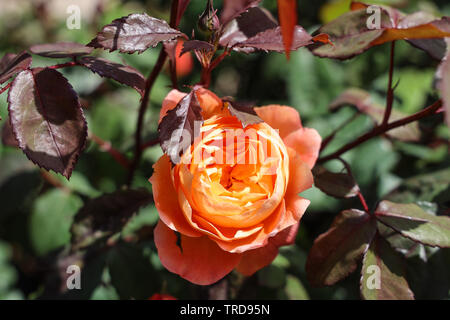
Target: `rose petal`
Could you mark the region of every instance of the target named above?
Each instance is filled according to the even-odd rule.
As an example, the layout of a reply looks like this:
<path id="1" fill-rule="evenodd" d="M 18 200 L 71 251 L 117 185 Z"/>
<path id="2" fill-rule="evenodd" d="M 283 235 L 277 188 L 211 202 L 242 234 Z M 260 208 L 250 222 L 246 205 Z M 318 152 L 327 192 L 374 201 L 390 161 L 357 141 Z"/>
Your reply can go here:
<path id="1" fill-rule="evenodd" d="M 314 181 L 312 173 L 310 167 L 305 163 L 300 155 L 292 148 L 288 148 L 289 160 L 289 180 L 287 188 L 286 193 L 291 194 L 297 194 L 312 187 Z"/>
<path id="2" fill-rule="evenodd" d="M 259 117 L 273 128 L 279 130 L 280 137 L 284 139 L 284 137 L 288 135 L 292 132 L 302 128 L 301 120 L 298 111 L 293 108 L 288 106 L 274 105 L 270 105 L 266 106 L 260 107 L 255 108 L 255 111 Z"/>
<path id="3" fill-rule="evenodd" d="M 307 163 L 310 168 L 313 168 L 318 157 L 320 149 L 321 141 L 321 137 L 315 129 L 307 128 L 302 128 L 291 133 L 283 138 L 286 145 L 294 149 L 305 163 Z"/>
<path id="4" fill-rule="evenodd" d="M 239 262 L 241 258 L 241 254 L 232 254 L 222 250 L 212 241 L 207 237 L 198 237 L 194 238 L 185 236 L 181 234 L 180 248 L 177 244 L 177 235 L 160 220 L 157 225 L 154 231 L 154 238 L 160 260 L 164 267 L 170 271 L 195 284 L 202 285 L 209 285 L 216 282 L 232 271 Z"/>
<path id="5" fill-rule="evenodd" d="M 201 234 L 193 229 L 186 220 L 180 207 L 178 201 L 177 193 L 174 188 L 171 176 L 171 164 L 168 155 L 164 155 L 153 165 L 154 171 L 152 176 L 149 180 L 152 185 L 152 188 L 155 205 L 158 211 L 160 219 L 173 230 L 177 231 L 188 236 L 195 237 L 199 237 Z"/>

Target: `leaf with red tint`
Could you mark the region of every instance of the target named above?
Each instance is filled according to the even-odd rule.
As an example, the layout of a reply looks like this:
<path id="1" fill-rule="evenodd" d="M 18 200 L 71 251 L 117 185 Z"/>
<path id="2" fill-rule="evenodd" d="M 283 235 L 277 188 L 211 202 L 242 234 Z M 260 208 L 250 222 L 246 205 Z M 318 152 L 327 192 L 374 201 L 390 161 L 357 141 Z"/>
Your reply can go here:
<path id="1" fill-rule="evenodd" d="M 384 106 L 382 106 L 373 101 L 369 93 L 363 90 L 355 88 L 350 88 L 345 91 L 331 103 L 330 108 L 333 109 L 337 109 L 345 105 L 350 105 L 356 107 L 361 112 L 371 117 L 376 124 L 380 124 L 382 122 L 385 110 Z M 391 137 L 403 141 L 418 141 L 421 135 L 417 121 L 409 124 L 389 131 L 385 134 Z M 407 116 L 397 110 L 392 110 L 391 121 L 398 120 Z"/>
<path id="2" fill-rule="evenodd" d="M 445 121 L 450 128 L 450 51 L 440 65 L 437 72 L 439 81 L 437 85 L 441 95 L 443 103 L 445 115 Z"/>
<path id="3" fill-rule="evenodd" d="M 233 116 L 237 117 L 242 124 L 243 128 L 249 125 L 264 122 L 257 114 L 254 110 L 253 104 L 240 103 L 224 99 L 224 101 L 230 112 Z"/>
<path id="4" fill-rule="evenodd" d="M 111 236 L 116 233 L 121 231 L 125 225 L 134 215 L 140 208 L 147 205 L 153 201 L 152 195 L 147 191 L 143 189 L 137 190 L 130 189 L 126 190 L 119 190 L 112 193 L 103 195 L 88 202 L 81 208 L 74 218 L 74 221 L 71 228 L 71 241 L 73 248 L 79 249 L 90 245 L 100 239 Z"/>
<path id="5" fill-rule="evenodd" d="M 240 43 L 236 44 L 235 48 L 243 48 L 245 52 L 251 52 L 251 48 L 259 50 L 282 52 L 285 52 L 285 47 L 284 45 L 280 27 L 275 27 L 277 28 L 267 30 L 259 33 L 256 35 Z M 312 38 L 303 28 L 299 26 L 295 26 L 294 33 L 290 50 L 292 51 L 296 50 L 301 47 L 309 45 L 313 43 Z"/>
<path id="6" fill-rule="evenodd" d="M 114 20 L 111 24 L 104 26 L 94 39 L 87 45 L 91 47 L 107 49 L 110 51 L 118 50 L 125 53 L 132 53 L 137 52 L 141 53 L 151 47 L 155 47 L 160 42 L 168 41 L 185 35 L 184 34 L 170 27 L 166 21 L 151 17 L 145 14 L 134 14 Z"/>
<path id="7" fill-rule="evenodd" d="M 266 10 L 257 7 L 253 7 L 233 20 L 224 28 L 219 42 L 222 47 L 232 47 L 237 44 L 257 35 L 258 33 L 275 28 L 278 26 L 276 21 L 272 15 Z"/>
<path id="8" fill-rule="evenodd" d="M 87 57 L 82 57 L 77 61 L 95 73 L 99 74 L 100 76 L 109 78 L 118 81 L 118 82 L 131 87 L 135 89 L 142 96 L 144 95 L 145 87 L 145 78 L 139 71 L 132 67 L 127 65 L 124 65 L 109 61 L 105 59 L 89 56 L 85 56 Z"/>
<path id="9" fill-rule="evenodd" d="M 19 54 L 6 53 L 0 61 L 0 84 L 4 83 L 19 72 L 29 68 L 31 64 L 32 60 L 31 55 L 26 52 L 23 52 Z"/>
<path id="10" fill-rule="evenodd" d="M 20 147 L 31 161 L 43 168 L 60 173 L 69 179 L 80 154 L 85 145 L 87 134 L 87 125 L 76 93 L 66 79 L 57 70 L 37 68 L 37 69 L 22 71 L 14 80 L 8 94 L 9 112 L 12 129 Z"/>
<path id="11" fill-rule="evenodd" d="M 201 109 L 194 89 L 181 100 L 175 108 L 167 112 L 158 127 L 160 142 L 162 150 L 170 157 L 173 163 L 179 163 L 179 157 L 185 149 L 189 147 L 194 140 L 196 131 L 194 126 L 203 123 L 203 118 L 201 114 Z"/>
<path id="12" fill-rule="evenodd" d="M 196 40 L 188 40 L 190 41 L 185 41 L 183 44 L 183 48 L 178 56 L 180 57 L 186 53 L 190 51 L 194 51 L 196 50 L 209 52 L 214 50 L 214 46 L 208 42 Z"/>
<path id="13" fill-rule="evenodd" d="M 406 15 L 395 9 L 384 6 L 379 6 L 380 10 L 380 27 L 372 29 L 366 24 L 374 13 L 365 11 L 368 5 L 361 3 L 352 3 L 352 11 L 346 13 L 320 28 L 318 32 L 329 34 L 331 42 L 335 45 L 325 44 L 316 44 L 310 47 L 311 51 L 318 56 L 339 59 L 348 59 L 364 52 L 370 48 L 388 42 L 399 40 L 408 40 L 410 43 L 426 50 L 435 50 L 436 43 L 436 39 L 450 37 L 450 18 L 446 17 L 439 20 L 430 18 L 430 15 L 422 12 L 418 12 L 410 15 Z M 430 42 L 424 44 L 422 40 L 430 40 Z M 436 55 L 436 52 L 431 52 L 432 55 Z"/>
<path id="14" fill-rule="evenodd" d="M 225 26 L 229 22 L 245 12 L 250 8 L 258 5 L 262 0 L 224 0 L 223 8 L 221 12 L 220 22 Z"/>
<path id="15" fill-rule="evenodd" d="M 335 219 L 329 230 L 318 237 L 310 250 L 306 264 L 306 269 L 307 277 L 312 286 L 317 286 L 332 285 L 346 277 L 356 269 L 358 262 L 366 251 L 376 232 L 376 221 L 368 213 L 354 209 L 342 211 Z"/>
<path id="16" fill-rule="evenodd" d="M 441 247 L 442 248 L 450 248 L 450 218 L 446 216 L 436 216 L 426 212 L 416 204 L 400 204 L 387 201 L 382 201 L 378 206 L 375 212 L 377 219 L 398 232 L 405 237 L 425 245 Z"/>
<path id="17" fill-rule="evenodd" d="M 278 12 L 281 28 L 286 56 L 289 60 L 291 47 L 294 40 L 294 35 L 295 27 L 297 23 L 297 0 L 278 0 Z"/>
<path id="18" fill-rule="evenodd" d="M 357 196 L 360 191 L 359 187 L 352 176 L 347 173 L 338 173 L 332 172 L 321 166 L 315 166 L 313 170 L 314 180 L 314 185 L 322 191 L 327 194 L 334 197 L 341 198 L 349 198 Z"/>
<path id="19" fill-rule="evenodd" d="M 12 147 L 17 148 L 19 147 L 18 143 L 16 139 L 12 130 L 11 125 L 9 121 L 5 121 L 2 128 L 2 139 L 1 137 L 2 143 L 3 145 Z"/>
<path id="20" fill-rule="evenodd" d="M 74 57 L 86 55 L 90 54 L 94 49 L 78 43 L 70 42 L 60 42 L 58 43 L 54 43 L 42 44 L 34 45 L 30 47 L 30 51 L 35 54 L 45 57 L 54 58 L 59 58 Z"/>
<path id="21" fill-rule="evenodd" d="M 413 300 L 414 296 L 406 280 L 406 276 L 401 256 L 391 248 L 389 244 L 384 239 L 377 235 L 371 244 L 364 256 L 362 269 L 361 270 L 360 289 L 362 297 L 367 300 Z"/>

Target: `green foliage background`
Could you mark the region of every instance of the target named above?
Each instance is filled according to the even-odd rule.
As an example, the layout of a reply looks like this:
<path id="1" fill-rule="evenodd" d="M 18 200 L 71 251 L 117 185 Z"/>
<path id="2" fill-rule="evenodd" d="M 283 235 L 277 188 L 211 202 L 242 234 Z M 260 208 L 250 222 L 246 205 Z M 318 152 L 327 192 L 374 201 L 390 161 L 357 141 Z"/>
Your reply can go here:
<path id="1" fill-rule="evenodd" d="M 122 232 L 122 239 L 112 248 L 88 258 L 81 257 L 85 264 L 82 275 L 82 291 L 61 292 L 55 284 L 65 262 L 61 258 L 70 240 L 70 227 L 74 216 L 85 200 L 122 188 L 127 172 L 90 141 L 81 157 L 69 183 L 59 176 L 52 174 L 65 188 L 55 188 L 43 180 L 39 169 L 28 161 L 21 151 L 0 144 L 0 299 L 78 298 L 89 299 L 145 299 L 156 293 L 164 292 L 179 298 L 208 298 L 208 290 L 195 286 L 165 270 L 159 261 L 149 230 L 157 222 L 157 211 L 153 205 L 143 208 Z M 324 138 L 355 113 L 350 107 L 331 113 L 328 104 L 349 86 L 366 89 L 382 103 L 385 96 L 389 58 L 389 45 L 383 45 L 351 60 L 342 62 L 316 58 L 306 48 L 292 53 L 289 62 L 279 53 L 249 55 L 234 53 L 214 71 L 211 89 L 220 96 L 232 95 L 242 100 L 255 101 L 257 105 L 282 104 L 293 106 L 300 112 L 304 125 L 318 130 Z M 380 136 L 345 154 L 344 158 L 351 164 L 355 177 L 372 208 L 381 198 L 401 202 L 415 202 L 435 213 L 439 210 L 448 214 L 450 205 L 449 130 L 434 117 L 421 122 L 424 136 L 420 144 L 397 142 Z M 237 274 L 231 274 L 231 299 L 359 299 L 359 277 L 356 273 L 331 288 L 311 288 L 307 282 L 304 267 L 307 255 L 314 239 L 328 228 L 335 215 L 343 209 L 361 207 L 356 200 L 336 200 L 314 188 L 302 194 L 312 202 L 302 221 L 296 244 L 282 249 L 274 262 L 249 279 L 243 279 Z M 40 10 L 37 1 L 13 1 L 1 0 L 0 5 L 0 54 L 22 51 L 32 44 L 60 41 L 89 42 L 102 25 L 133 12 L 146 12 L 152 16 L 168 19 L 170 0 L 133 1 L 105 0 L 103 11 L 82 22 L 81 30 L 68 30 L 65 24 L 66 12 L 55 13 L 50 0 L 45 7 L 48 12 Z M 86 113 L 90 131 L 126 154 L 131 155 L 139 97 L 134 90 L 103 79 L 82 68 L 72 68 L 63 72 L 87 106 Z M 438 63 L 422 52 L 401 41 L 397 45 L 394 82 L 399 81 L 396 91 L 395 108 L 409 115 L 437 99 L 437 93 L 433 88 L 433 76 Z M 415 249 L 408 257 L 408 279 L 417 298 L 450 298 L 450 250 Z M 160 104 L 170 88 L 169 74 L 165 72 L 160 75 L 153 90 L 145 124 L 146 141 L 155 138 Z M 125 62 L 147 75 L 156 61 L 158 48 L 136 55 L 95 52 L 116 62 Z M 299 23 L 312 33 L 318 26 L 327 1 L 299 1 Z M 404 11 L 411 12 L 422 9 L 450 16 L 450 5 L 447 0 L 385 0 L 387 4 L 401 4 Z M 374 124 L 365 116 L 361 116 L 341 131 L 325 152 L 329 153 L 368 130 Z M 159 145 L 146 150 L 133 186 L 151 189 L 148 179 L 152 173 L 152 165 L 162 154 Z M 206 3 L 202 0 L 191 0 L 180 29 L 189 35 Z M 200 68 L 197 62 L 192 73 L 181 80 L 181 84 L 194 84 L 200 79 Z M 7 121 L 6 93 L 0 96 L 0 127 Z M 51 65 L 59 62 L 34 55 L 33 66 Z M 276 0 L 264 0 L 262 5 L 276 15 Z M 341 7 L 335 6 L 325 11 L 329 15 L 337 15 Z M 339 163 L 330 162 L 329 169 L 340 170 Z M 148 234 L 139 241 L 133 241 L 138 234 Z M 219 8 L 222 1 L 214 1 Z"/>

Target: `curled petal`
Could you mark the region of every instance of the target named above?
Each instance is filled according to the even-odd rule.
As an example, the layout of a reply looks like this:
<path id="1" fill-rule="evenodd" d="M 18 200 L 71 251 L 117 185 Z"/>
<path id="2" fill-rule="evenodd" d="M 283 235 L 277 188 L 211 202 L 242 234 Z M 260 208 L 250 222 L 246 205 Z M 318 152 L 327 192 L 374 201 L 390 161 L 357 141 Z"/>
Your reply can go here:
<path id="1" fill-rule="evenodd" d="M 168 155 L 164 155 L 153 165 L 154 171 L 152 177 L 148 180 L 152 183 L 152 188 L 155 205 L 159 213 L 159 216 L 162 221 L 173 230 L 192 237 L 197 237 L 202 235 L 193 229 L 186 220 L 180 207 L 178 202 L 177 193 L 173 185 L 171 175 L 171 164 Z"/>
<path id="2" fill-rule="evenodd" d="M 274 105 L 270 105 L 266 106 L 260 107 L 255 108 L 255 111 L 262 120 L 268 124 L 273 128 L 279 130 L 279 134 L 282 139 L 291 133 L 297 130 L 302 128 L 301 120 L 298 111 L 293 108 L 288 106 Z"/>
<path id="3" fill-rule="evenodd" d="M 307 128 L 303 128 L 298 130 L 291 133 L 283 138 L 286 145 L 289 147 L 293 148 L 304 162 L 307 163 L 310 168 L 313 168 L 318 157 L 320 149 L 321 142 L 321 138 L 319 134 L 315 129 Z"/>
<path id="4" fill-rule="evenodd" d="M 241 258 L 241 254 L 233 254 L 222 250 L 211 240 L 207 236 L 193 238 L 181 234 L 179 245 L 177 245 L 177 235 L 160 220 L 155 228 L 154 235 L 155 242 L 161 262 L 168 270 L 195 284 L 202 285 L 209 285 L 216 282 L 232 271 L 239 262 Z"/>

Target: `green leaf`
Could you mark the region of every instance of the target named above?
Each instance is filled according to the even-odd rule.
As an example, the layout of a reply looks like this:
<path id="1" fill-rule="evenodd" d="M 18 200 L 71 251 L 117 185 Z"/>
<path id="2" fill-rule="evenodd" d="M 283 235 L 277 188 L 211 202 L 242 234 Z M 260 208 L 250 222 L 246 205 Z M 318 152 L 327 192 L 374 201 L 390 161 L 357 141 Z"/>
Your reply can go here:
<path id="1" fill-rule="evenodd" d="M 405 272 L 403 268 L 401 257 L 389 245 L 383 238 L 376 236 L 364 256 L 361 273 L 360 288 L 362 297 L 367 300 L 410 300 L 415 298 L 405 278 Z"/>
<path id="2" fill-rule="evenodd" d="M 308 279 L 313 286 L 333 285 L 340 280 L 346 277 L 356 269 L 358 262 L 368 247 L 376 231 L 376 225 L 375 221 L 368 213 L 354 209 L 342 211 L 335 219 L 329 230 L 318 237 L 310 250 L 306 265 L 306 270 Z"/>
<path id="3" fill-rule="evenodd" d="M 417 242 L 427 245 L 441 247 L 450 247 L 450 218 L 445 216 L 435 216 L 427 213 L 416 204 L 399 204 L 388 201 L 382 201 L 378 206 L 375 213 L 378 220 L 400 233 L 404 236 Z"/>
<path id="4" fill-rule="evenodd" d="M 306 289 L 303 285 L 300 280 L 292 275 L 287 275 L 286 280 L 286 285 L 284 289 L 284 292 L 289 300 L 309 300 L 310 298 Z"/>
<path id="5" fill-rule="evenodd" d="M 260 284 L 267 287 L 272 288 L 276 288 L 283 287 L 286 283 L 286 272 L 280 267 L 271 264 L 258 272 L 258 279 Z"/>
<path id="6" fill-rule="evenodd" d="M 39 255 L 43 255 L 48 253 L 53 250 L 70 243 L 70 228 L 74 216 L 78 210 L 82 205 L 81 199 L 75 195 L 66 193 L 58 189 L 54 189 L 41 196 L 35 201 L 29 222 L 29 233 L 31 242 L 35 251 Z"/>
<path id="7" fill-rule="evenodd" d="M 334 197 L 341 198 L 349 198 L 357 196 L 360 191 L 359 187 L 352 176 L 347 173 L 336 173 L 329 171 L 324 167 L 320 166 L 316 166 L 313 170 L 314 180 L 314 185 L 322 191 L 327 194 Z"/>

